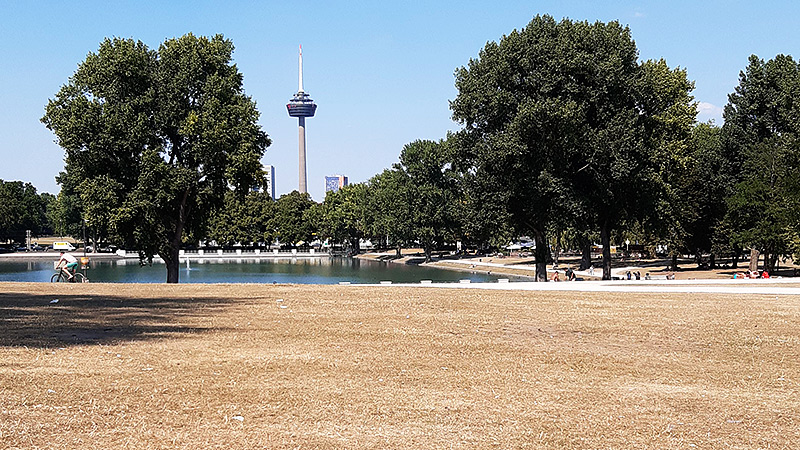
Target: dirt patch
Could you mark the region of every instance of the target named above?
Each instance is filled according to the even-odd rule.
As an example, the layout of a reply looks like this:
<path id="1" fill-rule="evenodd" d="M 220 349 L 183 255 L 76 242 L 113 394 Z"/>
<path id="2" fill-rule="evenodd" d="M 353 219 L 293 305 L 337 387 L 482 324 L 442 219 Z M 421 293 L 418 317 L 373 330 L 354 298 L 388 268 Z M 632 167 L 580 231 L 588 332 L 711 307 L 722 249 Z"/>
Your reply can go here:
<path id="1" fill-rule="evenodd" d="M 268 285 L 67 285 L 0 283 L 0 442 L 4 448 L 367 448 L 792 448 L 800 439 L 800 364 L 800 297 L 743 295 L 486 291 L 384 287 Z"/>

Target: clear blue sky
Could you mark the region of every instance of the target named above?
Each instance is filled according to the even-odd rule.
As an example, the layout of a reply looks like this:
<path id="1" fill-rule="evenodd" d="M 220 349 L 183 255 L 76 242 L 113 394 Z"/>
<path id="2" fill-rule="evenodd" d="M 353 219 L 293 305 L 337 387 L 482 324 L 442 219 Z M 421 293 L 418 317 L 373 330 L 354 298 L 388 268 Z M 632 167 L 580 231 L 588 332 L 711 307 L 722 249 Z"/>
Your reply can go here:
<path id="1" fill-rule="evenodd" d="M 42 192 L 56 193 L 60 189 L 53 178 L 63 169 L 63 151 L 54 144 L 54 135 L 39 122 L 47 102 L 70 77 L 80 63 L 106 37 L 138 38 L 153 49 L 166 39 L 190 32 L 199 35 L 223 34 L 235 44 L 234 60 L 243 74 L 246 92 L 256 100 L 261 116 L 260 124 L 273 140 L 262 162 L 276 166 L 276 190 L 279 195 L 297 188 L 297 120 L 288 117 L 285 105 L 297 88 L 297 47 L 304 45 L 304 87 L 319 106 L 315 117 L 307 120 L 309 191 L 317 202 L 324 198 L 323 176 L 343 173 L 353 182 L 362 182 L 396 162 L 403 145 L 417 139 L 439 139 L 459 126 L 451 121 L 448 101 L 455 97 L 453 70 L 466 64 L 485 44 L 526 25 L 536 14 L 549 14 L 559 19 L 618 21 L 630 27 L 642 59 L 665 58 L 670 66 L 686 68 L 696 87 L 694 94 L 701 107 L 700 121 L 712 119 L 721 124 L 721 111 L 751 53 L 768 60 L 779 53 L 792 54 L 800 43 L 797 27 L 800 4 L 790 1 L 748 2 L 726 1 L 472 1 L 468 0 L 375 2 L 371 1 L 152 1 L 46 1 L 32 2 L 0 0 L 0 54 L 3 64 L 0 73 L 0 179 L 30 181 Z"/>

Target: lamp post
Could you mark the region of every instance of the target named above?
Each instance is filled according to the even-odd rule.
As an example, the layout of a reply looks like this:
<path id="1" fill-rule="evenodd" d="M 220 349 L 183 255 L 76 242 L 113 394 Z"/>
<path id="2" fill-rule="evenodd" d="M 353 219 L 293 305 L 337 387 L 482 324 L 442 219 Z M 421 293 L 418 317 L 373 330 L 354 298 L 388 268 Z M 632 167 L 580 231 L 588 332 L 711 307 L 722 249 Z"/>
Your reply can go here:
<path id="1" fill-rule="evenodd" d="M 82 218 L 83 243 L 83 249 L 84 257 L 86 257 L 87 250 L 86 245 L 86 220 Z"/>
<path id="2" fill-rule="evenodd" d="M 88 266 L 87 248 L 86 233 L 86 222 L 85 218 L 82 219 L 83 237 L 83 257 L 81 261 L 81 267 L 83 270 L 84 277 L 86 277 L 86 270 Z"/>

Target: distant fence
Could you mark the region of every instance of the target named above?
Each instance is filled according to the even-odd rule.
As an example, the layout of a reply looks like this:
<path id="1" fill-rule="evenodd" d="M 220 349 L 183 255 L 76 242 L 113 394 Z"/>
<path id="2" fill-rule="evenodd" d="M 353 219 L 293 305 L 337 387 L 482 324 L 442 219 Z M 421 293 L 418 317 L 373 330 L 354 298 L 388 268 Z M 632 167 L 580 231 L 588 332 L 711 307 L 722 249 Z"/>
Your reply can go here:
<path id="1" fill-rule="evenodd" d="M 188 249 L 179 251 L 179 257 L 184 258 L 219 258 L 242 257 L 319 257 L 331 256 L 326 252 L 321 252 L 314 249 L 302 250 L 295 249 L 281 250 L 275 249 L 271 250 L 253 249 L 215 249 L 211 250 L 201 249 Z M 120 249 L 115 253 L 119 256 L 125 258 L 138 258 L 138 251 L 128 251 Z"/>

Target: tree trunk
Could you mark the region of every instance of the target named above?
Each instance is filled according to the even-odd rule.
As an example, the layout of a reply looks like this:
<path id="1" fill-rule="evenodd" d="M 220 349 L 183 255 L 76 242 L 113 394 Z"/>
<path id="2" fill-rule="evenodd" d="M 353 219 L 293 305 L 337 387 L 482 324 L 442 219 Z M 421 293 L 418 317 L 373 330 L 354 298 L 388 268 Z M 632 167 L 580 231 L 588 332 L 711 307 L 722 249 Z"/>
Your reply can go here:
<path id="1" fill-rule="evenodd" d="M 678 257 L 677 253 L 673 253 L 671 256 L 670 270 L 673 271 L 678 271 L 678 260 L 677 262 Z"/>
<path id="2" fill-rule="evenodd" d="M 711 252 L 713 253 L 710 253 L 709 262 L 709 267 L 712 271 L 713 270 L 716 268 L 715 253 Z"/>
<path id="3" fill-rule="evenodd" d="M 425 263 L 430 263 L 432 260 L 432 245 L 428 244 L 424 246 Z"/>
<path id="4" fill-rule="evenodd" d="M 732 268 L 734 269 L 738 268 L 738 265 L 741 252 L 741 248 L 737 247 L 733 249 L 732 262 Z"/>
<path id="5" fill-rule="evenodd" d="M 776 271 L 778 259 L 778 253 L 764 253 L 764 261 L 763 266 L 766 271 L 771 274 Z"/>
<path id="6" fill-rule="evenodd" d="M 561 233 L 557 232 L 556 240 L 556 244 L 554 250 L 554 264 L 557 266 L 559 263 L 560 254 L 561 250 Z"/>
<path id="7" fill-rule="evenodd" d="M 402 257 L 402 252 L 401 254 L 402 247 L 399 245 L 397 245 L 396 250 L 396 257 L 398 258 Z"/>
<path id="8" fill-rule="evenodd" d="M 355 256 L 359 254 L 360 252 L 360 238 L 352 238 L 354 239 L 350 239 L 351 255 L 351 256 Z"/>
<path id="9" fill-rule="evenodd" d="M 179 251 L 178 247 L 174 247 L 169 249 L 168 254 L 161 254 L 162 259 L 164 260 L 167 272 L 167 283 L 179 283 L 179 269 L 180 265 L 179 256 Z"/>
<path id="10" fill-rule="evenodd" d="M 602 263 L 603 267 L 603 271 L 602 280 L 611 280 L 611 262 L 610 239 L 610 230 L 607 224 L 603 224 L 601 227 L 601 244 L 603 247 Z"/>
<path id="11" fill-rule="evenodd" d="M 187 203 L 189 192 L 188 187 L 183 194 L 179 211 L 179 218 L 174 235 L 172 236 L 171 243 L 168 247 L 167 254 L 161 254 L 166 266 L 167 272 L 167 283 L 179 283 L 179 252 L 184 224 L 191 208 Z"/>
<path id="12" fill-rule="evenodd" d="M 548 246 L 545 237 L 544 232 L 534 231 L 534 241 L 536 246 L 535 250 L 536 276 L 536 282 L 547 282 L 547 271 L 546 269 L 549 252 Z"/>
<path id="13" fill-rule="evenodd" d="M 591 240 L 586 236 L 581 237 L 581 246 L 582 254 L 580 266 L 579 270 L 587 270 L 591 266 L 592 262 L 591 256 L 592 244 Z"/>
<path id="14" fill-rule="evenodd" d="M 757 271 L 758 269 L 758 262 L 760 254 L 758 250 L 754 248 L 751 248 L 750 257 L 749 267 L 749 271 Z"/>

